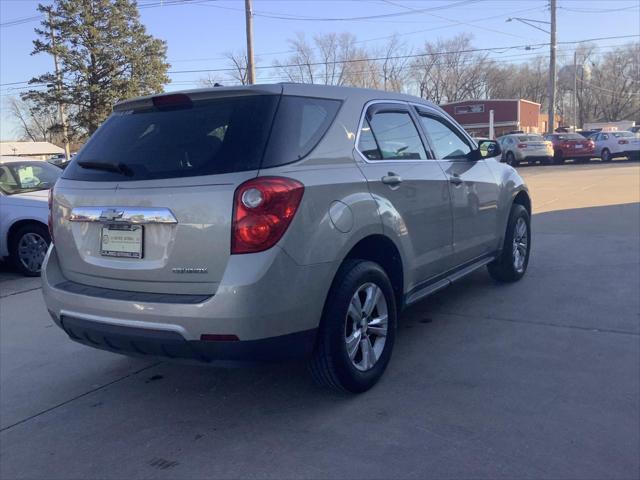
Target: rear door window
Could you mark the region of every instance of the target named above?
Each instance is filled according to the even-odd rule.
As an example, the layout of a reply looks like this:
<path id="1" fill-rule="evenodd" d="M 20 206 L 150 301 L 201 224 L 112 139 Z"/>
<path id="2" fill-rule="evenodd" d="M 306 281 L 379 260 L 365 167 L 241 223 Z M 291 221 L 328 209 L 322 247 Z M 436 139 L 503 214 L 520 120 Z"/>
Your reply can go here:
<path id="1" fill-rule="evenodd" d="M 259 169 L 280 95 L 249 95 L 201 101 L 183 107 L 163 109 L 151 107 L 144 109 L 116 112 L 103 124 L 65 170 L 63 177 L 71 180 L 123 181 L 185 177 Z M 81 163 L 93 163 L 123 165 L 122 173 L 100 169 L 80 167 Z"/>
<path id="2" fill-rule="evenodd" d="M 358 150 L 369 160 L 424 160 L 428 158 L 421 139 L 409 112 L 382 112 L 373 115 L 369 120 L 363 123 L 358 144 Z"/>

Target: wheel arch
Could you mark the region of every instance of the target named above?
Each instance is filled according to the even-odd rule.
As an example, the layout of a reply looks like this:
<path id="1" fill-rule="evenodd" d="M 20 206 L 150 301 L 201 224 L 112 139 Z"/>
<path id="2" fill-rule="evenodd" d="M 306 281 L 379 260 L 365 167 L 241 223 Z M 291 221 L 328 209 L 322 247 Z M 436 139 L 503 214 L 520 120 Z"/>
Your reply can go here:
<path id="1" fill-rule="evenodd" d="M 531 217 L 532 209 L 531 200 L 529 195 L 526 190 L 521 190 L 514 196 L 512 204 L 518 204 L 523 206 L 527 211 Z"/>
<path id="2" fill-rule="evenodd" d="M 385 271 L 392 285 L 398 310 L 402 308 L 404 297 L 404 269 L 402 257 L 400 251 L 393 241 L 388 237 L 382 234 L 371 234 L 361 239 L 350 249 L 341 262 L 341 267 L 346 261 L 355 259 L 368 260 L 379 264 Z"/>
<path id="3" fill-rule="evenodd" d="M 13 236 L 23 227 L 28 225 L 33 224 L 37 225 L 46 229 L 48 229 L 48 226 L 40 220 L 33 218 L 24 218 L 14 222 L 7 231 L 6 239 L 8 247 L 13 240 Z"/>

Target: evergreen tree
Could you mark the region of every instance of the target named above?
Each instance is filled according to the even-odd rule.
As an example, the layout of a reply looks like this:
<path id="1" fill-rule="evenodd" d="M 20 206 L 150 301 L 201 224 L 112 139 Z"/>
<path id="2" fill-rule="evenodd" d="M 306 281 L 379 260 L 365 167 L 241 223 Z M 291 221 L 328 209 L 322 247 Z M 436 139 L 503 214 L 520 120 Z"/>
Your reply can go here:
<path id="1" fill-rule="evenodd" d="M 31 79 L 30 84 L 46 84 L 46 90 L 31 90 L 22 96 L 25 100 L 44 107 L 54 105 L 61 101 L 67 108 L 70 123 L 80 131 L 92 134 L 110 113 L 114 104 L 119 100 L 134 96 L 163 92 L 163 85 L 171 80 L 167 77 L 166 43 L 149 35 L 140 21 L 136 0 L 55 0 L 53 5 L 39 5 L 37 9 L 45 15 L 40 28 L 34 29 L 38 37 L 34 42 L 33 54 L 57 54 L 60 71 L 60 81 L 58 86 L 55 72 L 50 72 Z"/>

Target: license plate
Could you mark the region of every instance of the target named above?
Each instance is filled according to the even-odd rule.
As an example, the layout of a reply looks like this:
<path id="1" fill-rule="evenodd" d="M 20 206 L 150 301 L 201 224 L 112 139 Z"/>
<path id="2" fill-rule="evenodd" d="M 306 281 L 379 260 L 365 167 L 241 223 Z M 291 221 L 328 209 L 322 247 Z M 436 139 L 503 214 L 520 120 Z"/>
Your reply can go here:
<path id="1" fill-rule="evenodd" d="M 576 147 L 574 148 L 578 149 L 582 149 L 583 147 L 584 146 L 579 144 L 574 146 Z"/>
<path id="2" fill-rule="evenodd" d="M 101 237 L 100 241 L 101 255 L 106 256 L 132 258 L 141 259 L 143 255 L 143 227 L 138 225 L 132 226 L 104 226 L 101 230 Z"/>

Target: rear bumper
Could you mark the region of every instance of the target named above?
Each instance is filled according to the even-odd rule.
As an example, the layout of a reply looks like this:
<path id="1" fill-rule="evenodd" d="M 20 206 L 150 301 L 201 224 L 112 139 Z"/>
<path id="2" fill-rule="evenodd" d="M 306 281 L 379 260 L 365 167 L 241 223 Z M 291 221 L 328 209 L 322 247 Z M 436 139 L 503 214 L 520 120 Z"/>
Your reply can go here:
<path id="1" fill-rule="evenodd" d="M 94 347 L 134 355 L 149 355 L 169 358 L 211 361 L 217 360 L 252 361 L 274 357 L 286 358 L 308 353 L 308 346 L 319 324 L 325 299 L 337 267 L 332 263 L 298 265 L 279 246 L 257 254 L 231 256 L 223 277 L 214 295 L 155 294 L 98 288 L 68 281 L 59 267 L 55 246 L 51 246 L 42 269 L 43 293 L 46 305 L 55 321 L 75 340 Z M 220 342 L 203 342 L 203 335 L 237 336 L 238 341 Z M 100 332 L 108 332 L 110 335 L 95 336 Z M 268 353 L 274 345 L 276 355 Z M 147 345 L 139 351 L 138 344 Z M 291 347 L 291 343 L 300 344 L 295 348 Z M 75 328 L 81 334 L 72 334 Z M 170 352 L 177 348 L 178 355 Z M 122 343 L 130 336 L 129 343 Z M 112 338 L 118 338 L 118 345 Z"/>
<path id="2" fill-rule="evenodd" d="M 551 155 L 524 155 L 519 161 L 534 162 L 549 163 L 553 160 L 553 156 Z"/>
<path id="3" fill-rule="evenodd" d="M 91 347 L 126 355 L 141 357 L 149 357 L 189 363 L 235 364 L 264 362 L 286 360 L 307 357 L 312 351 L 315 340 L 316 329 L 286 335 L 258 340 L 244 341 L 188 341 L 179 334 L 171 331 L 113 325 L 64 316 L 55 322 L 75 341 Z"/>
<path id="4" fill-rule="evenodd" d="M 590 158 L 595 157 L 597 156 L 595 152 L 593 151 L 578 151 L 574 152 L 563 152 L 563 158 Z"/>

